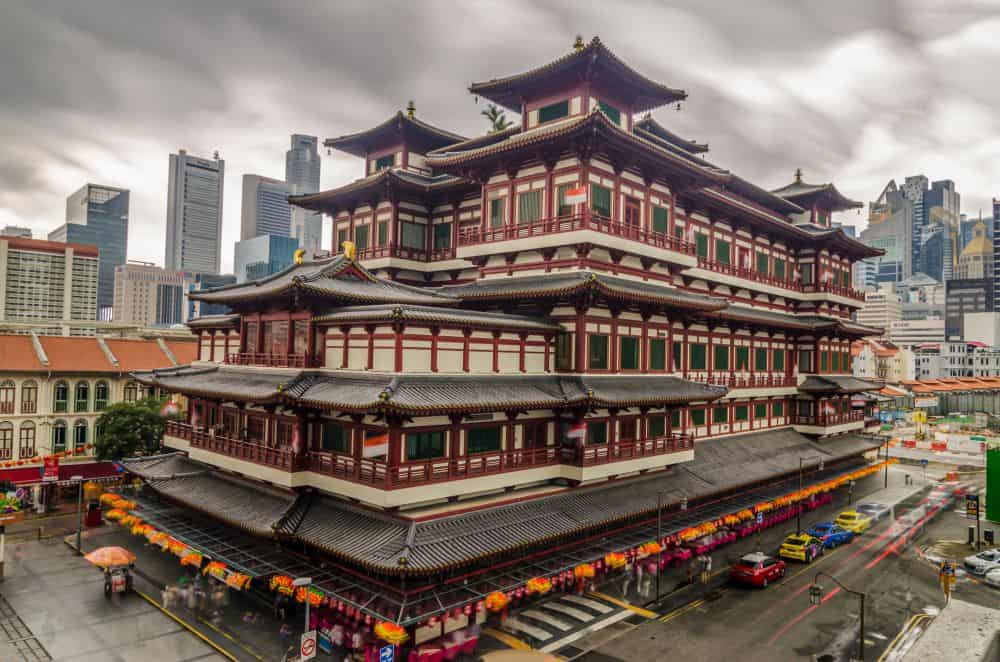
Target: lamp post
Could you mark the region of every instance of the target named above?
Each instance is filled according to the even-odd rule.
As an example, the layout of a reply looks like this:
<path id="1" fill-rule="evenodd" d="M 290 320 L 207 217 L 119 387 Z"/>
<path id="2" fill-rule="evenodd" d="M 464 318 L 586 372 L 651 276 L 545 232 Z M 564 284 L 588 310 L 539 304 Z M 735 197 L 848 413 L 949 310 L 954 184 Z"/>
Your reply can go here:
<path id="1" fill-rule="evenodd" d="M 82 544 L 81 540 L 82 536 L 82 492 L 84 477 L 79 475 L 73 475 L 70 480 L 76 481 L 78 485 L 78 494 L 77 515 L 78 523 L 76 534 L 76 547 L 78 555 L 82 555 Z"/>
<path id="2" fill-rule="evenodd" d="M 293 586 L 298 587 L 304 587 L 306 591 L 305 610 L 305 623 L 304 632 L 308 632 L 310 628 L 309 627 L 310 604 L 309 597 L 309 587 L 312 583 L 312 579 L 308 577 L 303 577 L 301 578 L 296 578 L 293 582 Z"/>
<path id="3" fill-rule="evenodd" d="M 798 487 L 800 493 L 803 488 L 803 464 L 805 460 L 814 459 L 819 456 L 810 456 L 808 457 L 800 457 L 799 462 Z M 796 533 L 797 535 L 801 533 L 801 511 L 802 507 L 799 503 L 797 506 L 796 523 Z M 822 471 L 824 468 L 824 461 L 821 456 L 818 466 L 818 471 Z"/>
<path id="4" fill-rule="evenodd" d="M 666 491 L 662 490 L 657 492 L 657 536 L 656 541 L 658 545 L 662 545 L 662 511 L 663 497 Z M 660 562 L 661 554 L 657 554 L 656 565 L 656 599 L 659 600 L 661 582 L 660 578 L 661 572 Z M 682 498 L 681 509 L 686 509 L 686 498 Z"/>
<path id="5" fill-rule="evenodd" d="M 885 451 L 884 480 L 884 488 L 888 488 L 888 479 L 889 445 L 889 438 L 885 436 L 885 445 L 884 443 Z"/>
<path id="6" fill-rule="evenodd" d="M 809 596 L 811 605 L 820 605 L 823 599 L 823 588 L 818 582 L 820 576 L 826 576 L 835 583 L 838 587 L 846 592 L 859 597 L 860 601 L 860 613 L 858 653 L 858 658 L 859 662 L 864 662 L 864 625 L 865 603 L 866 593 L 855 591 L 847 587 L 833 576 L 821 571 L 816 573 L 814 581 L 809 588 Z"/>

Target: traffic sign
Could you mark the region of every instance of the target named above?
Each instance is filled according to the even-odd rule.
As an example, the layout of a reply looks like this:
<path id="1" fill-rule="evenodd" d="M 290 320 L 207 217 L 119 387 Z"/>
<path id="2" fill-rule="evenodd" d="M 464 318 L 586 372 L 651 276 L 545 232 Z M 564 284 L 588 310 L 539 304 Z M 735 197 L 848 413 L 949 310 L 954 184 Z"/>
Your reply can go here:
<path id="1" fill-rule="evenodd" d="M 317 647 L 317 634 L 315 629 L 302 633 L 300 647 L 300 660 L 304 661 L 314 659 L 316 655 Z"/>
<path id="2" fill-rule="evenodd" d="M 966 494 L 966 517 L 976 519 L 978 520 L 979 514 L 979 494 Z"/>
<path id="3" fill-rule="evenodd" d="M 379 662 L 394 662 L 395 656 L 395 646 L 391 645 L 387 645 L 380 648 Z"/>
<path id="4" fill-rule="evenodd" d="M 758 512 L 756 515 L 756 522 L 758 525 L 762 524 L 764 519 L 763 514 L 762 512 Z"/>
<path id="5" fill-rule="evenodd" d="M 920 465 L 925 468 L 928 464 L 928 460 L 926 459 L 921 459 L 920 461 Z"/>

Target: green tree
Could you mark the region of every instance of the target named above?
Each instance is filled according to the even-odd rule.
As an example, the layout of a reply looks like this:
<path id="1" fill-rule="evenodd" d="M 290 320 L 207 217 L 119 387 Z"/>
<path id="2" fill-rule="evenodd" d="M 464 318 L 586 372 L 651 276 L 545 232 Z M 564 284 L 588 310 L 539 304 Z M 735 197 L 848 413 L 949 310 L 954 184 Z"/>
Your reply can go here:
<path id="1" fill-rule="evenodd" d="M 137 455 L 152 454 L 160 448 L 164 431 L 165 418 L 160 412 L 164 401 L 154 398 L 148 398 L 134 403 L 126 402 L 115 403 L 102 413 L 97 422 L 98 435 L 95 441 L 95 452 L 98 460 L 116 460 Z"/>
<path id="2" fill-rule="evenodd" d="M 505 130 L 511 126 L 512 122 L 506 118 L 505 111 L 494 104 L 490 104 L 486 109 L 481 111 L 481 114 L 487 118 L 491 125 L 490 132 L 496 132 Z"/>

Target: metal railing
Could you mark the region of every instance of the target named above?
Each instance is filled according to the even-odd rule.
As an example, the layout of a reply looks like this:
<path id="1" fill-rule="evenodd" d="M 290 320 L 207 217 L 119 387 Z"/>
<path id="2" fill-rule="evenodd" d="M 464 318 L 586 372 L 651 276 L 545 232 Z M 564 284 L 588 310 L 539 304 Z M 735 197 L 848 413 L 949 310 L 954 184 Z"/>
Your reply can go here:
<path id="1" fill-rule="evenodd" d="M 310 362 L 306 354 L 276 354 L 252 352 L 230 353 L 226 358 L 226 363 L 236 365 L 269 367 L 298 368 L 310 367 Z"/>
<path id="2" fill-rule="evenodd" d="M 791 417 L 792 424 L 826 427 L 847 423 L 864 421 L 865 417 L 864 412 L 850 412 L 827 414 L 813 415 L 793 414 Z"/>

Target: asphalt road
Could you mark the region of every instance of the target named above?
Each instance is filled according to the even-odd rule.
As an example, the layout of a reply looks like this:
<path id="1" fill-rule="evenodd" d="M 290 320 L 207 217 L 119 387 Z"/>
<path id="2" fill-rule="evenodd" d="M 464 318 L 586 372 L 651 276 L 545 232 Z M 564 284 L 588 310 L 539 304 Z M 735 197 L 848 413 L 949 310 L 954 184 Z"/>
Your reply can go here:
<path id="1" fill-rule="evenodd" d="M 941 608 L 945 603 L 936 568 L 924 558 L 923 551 L 942 540 L 964 540 L 968 521 L 952 507 L 944 508 L 917 531 L 910 543 L 904 545 L 886 520 L 850 544 L 830 551 L 810 565 L 791 562 L 785 579 L 767 589 L 749 589 L 728 585 L 725 572 L 719 573 L 713 585 L 680 592 L 663 601 L 657 610 L 664 615 L 644 622 L 587 651 L 585 642 L 577 642 L 582 649 L 573 659 L 589 662 L 602 662 L 663 659 L 665 655 L 682 660 L 847 660 L 858 657 L 859 598 L 837 588 L 829 578 L 819 578 L 825 591 L 821 605 L 811 606 L 808 591 L 818 570 L 833 575 L 849 588 L 866 593 L 864 660 L 876 660 L 913 614 Z M 1000 592 L 963 577 L 954 591 L 957 598 L 986 605 L 995 605 Z M 918 504 L 926 493 L 922 492 L 897 505 L 897 517 Z M 823 512 L 810 517 L 810 522 L 831 515 Z"/>

